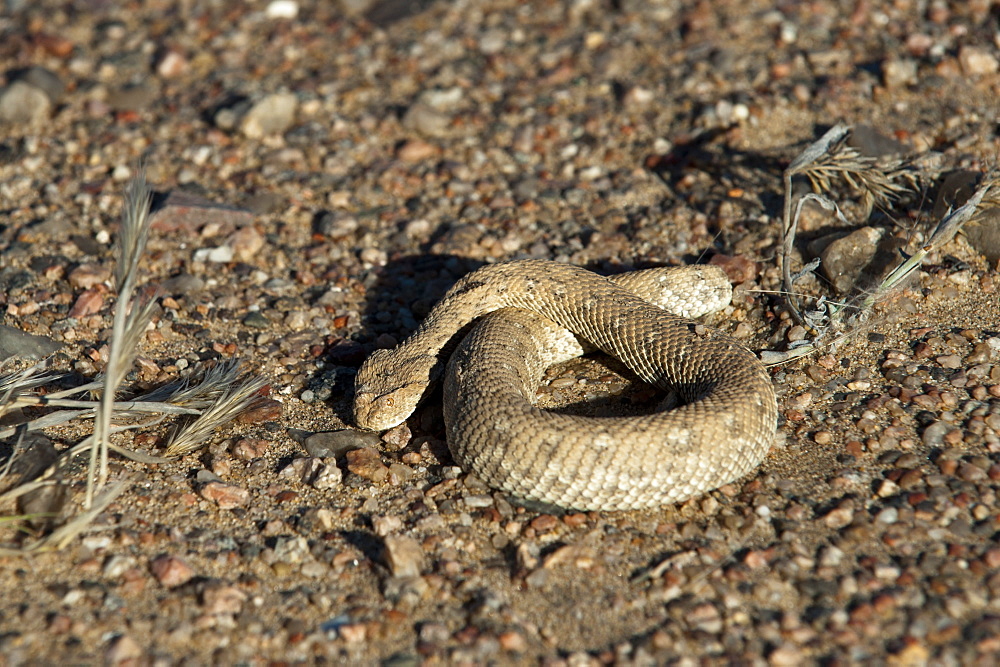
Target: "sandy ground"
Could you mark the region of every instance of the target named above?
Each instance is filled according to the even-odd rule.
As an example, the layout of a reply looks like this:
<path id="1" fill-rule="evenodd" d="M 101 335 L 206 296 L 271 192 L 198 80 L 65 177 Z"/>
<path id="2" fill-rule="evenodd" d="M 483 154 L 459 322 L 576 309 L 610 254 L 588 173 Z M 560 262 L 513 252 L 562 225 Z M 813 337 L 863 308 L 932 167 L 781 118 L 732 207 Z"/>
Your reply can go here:
<path id="1" fill-rule="evenodd" d="M 439 398 L 432 398 L 406 425 L 383 436 L 327 435 L 348 425 L 354 371 L 369 351 L 401 341 L 453 281 L 484 262 L 521 257 L 550 258 L 606 271 L 717 258 L 738 272 L 737 302 L 715 322 L 756 349 L 781 348 L 797 335 L 780 316 L 781 170 L 798 152 L 836 122 L 863 124 L 879 133 L 865 142 L 871 150 L 935 151 L 939 171 L 986 170 L 997 156 L 998 8 L 994 2 L 600 2 L 148 2 L 8 2 L 0 18 L 0 118 L 0 302 L 5 346 L 27 331 L 59 348 L 48 364 L 81 383 L 104 368 L 114 296 L 110 273 L 124 185 L 141 163 L 159 196 L 140 281 L 162 289 L 154 322 L 126 385 L 139 393 L 215 361 L 239 357 L 268 379 L 273 404 L 224 429 L 200 452 L 163 466 L 114 460 L 112 479 L 133 475 L 128 488 L 81 536 L 60 552 L 0 558 L 0 655 L 5 663 L 248 664 L 328 662 L 362 664 L 994 664 L 1000 651 L 1000 507 L 1000 301 L 988 244 L 953 240 L 846 345 L 773 370 L 782 423 L 773 451 L 753 475 L 680 506 L 639 513 L 554 514 L 519 507 L 454 466 L 444 441 Z M 556 403 L 622 392 L 614 363 L 586 360 L 554 370 L 545 398 Z M 872 220 L 890 236 L 908 239 L 931 221 L 940 186 L 930 181 L 916 196 Z M 846 225 L 816 209 L 805 217 L 795 261 L 811 258 L 807 244 Z M 156 454 L 169 431 L 165 425 L 122 438 L 121 445 Z M 80 512 L 84 475 L 80 464 L 67 470 L 65 517 Z M 45 432 L 57 450 L 90 432 L 87 423 Z M 847 187 L 838 195 L 853 228 L 865 224 Z M 11 527 L 9 545 L 34 539 Z"/>

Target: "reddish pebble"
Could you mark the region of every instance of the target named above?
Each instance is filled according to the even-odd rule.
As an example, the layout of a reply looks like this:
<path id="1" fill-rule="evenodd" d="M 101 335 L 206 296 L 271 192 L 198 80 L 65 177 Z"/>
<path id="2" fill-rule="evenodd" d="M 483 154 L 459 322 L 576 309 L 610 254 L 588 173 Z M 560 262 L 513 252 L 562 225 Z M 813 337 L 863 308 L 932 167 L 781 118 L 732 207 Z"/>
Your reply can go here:
<path id="1" fill-rule="evenodd" d="M 249 211 L 209 200 L 191 193 L 172 189 L 158 205 L 150 217 L 150 225 L 153 230 L 165 233 L 194 233 L 207 227 L 212 226 L 218 234 L 224 234 L 237 227 L 251 225 L 254 218 L 253 214 Z"/>
<path id="2" fill-rule="evenodd" d="M 749 550 L 744 557 L 744 564 L 751 569 L 759 569 L 768 566 L 768 555 L 767 551 L 761 550 Z"/>
<path id="3" fill-rule="evenodd" d="M 287 502 L 295 499 L 300 495 L 296 492 L 291 490 L 284 490 L 275 495 L 275 500 L 280 503 L 283 502 Z"/>
<path id="4" fill-rule="evenodd" d="M 54 634 L 64 634 L 70 631 L 72 627 L 72 620 L 70 617 L 63 614 L 56 614 L 49 620 L 48 631 Z"/>
<path id="5" fill-rule="evenodd" d="M 210 482 L 200 489 L 202 497 L 209 500 L 215 501 L 221 509 L 231 509 L 243 506 L 248 504 L 250 500 L 250 492 L 244 488 L 220 482 Z"/>
<path id="6" fill-rule="evenodd" d="M 104 302 L 103 296 L 96 290 L 87 290 L 80 295 L 71 309 L 68 313 L 69 317 L 80 318 L 99 313 L 103 306 Z"/>
<path id="7" fill-rule="evenodd" d="M 92 264 L 81 264 L 72 270 L 67 277 L 67 279 L 71 286 L 78 289 L 89 289 L 103 283 L 109 279 L 111 275 L 110 269 L 104 266 Z"/>
<path id="8" fill-rule="evenodd" d="M 153 575 L 162 586 L 169 588 L 173 588 L 181 585 L 192 579 L 195 575 L 194 571 L 183 559 L 168 555 L 161 555 L 151 561 L 150 566 L 150 570 Z"/>
<path id="9" fill-rule="evenodd" d="M 381 483 L 387 480 L 390 470 L 383 464 L 380 454 L 374 448 L 361 448 L 349 451 L 345 454 L 348 470 L 361 477 L 376 483 Z"/>
<path id="10" fill-rule="evenodd" d="M 254 460 L 264 456 L 268 449 L 272 445 L 271 441 L 260 439 L 242 439 L 237 442 L 233 448 L 233 455 L 237 458 L 246 461 Z"/>
<path id="11" fill-rule="evenodd" d="M 253 424 L 277 420 L 282 415 L 282 405 L 279 401 L 268 398 L 258 398 L 252 405 L 237 418 L 237 422 L 241 424 Z"/>
<path id="12" fill-rule="evenodd" d="M 527 650 L 527 644 L 524 638 L 520 633 L 512 631 L 502 632 L 497 638 L 501 647 L 504 651 L 522 653 Z"/>
<path id="13" fill-rule="evenodd" d="M 75 47 L 74 43 L 65 37 L 44 33 L 39 33 L 33 37 L 34 43 L 50 54 L 59 58 L 65 58 L 72 54 Z"/>
<path id="14" fill-rule="evenodd" d="M 559 522 L 554 516 L 546 514 L 540 515 L 530 522 L 531 527 L 538 532 L 545 532 L 551 530 L 557 526 Z"/>
<path id="15" fill-rule="evenodd" d="M 406 162 L 419 162 L 434 156 L 438 154 L 439 148 L 425 141 L 414 139 L 405 142 L 397 151 L 397 157 Z"/>
<path id="16" fill-rule="evenodd" d="M 757 277 L 759 270 L 758 264 L 741 255 L 731 256 L 721 254 L 717 254 L 710 259 L 709 264 L 719 266 L 726 274 L 731 283 L 738 284 L 751 281 Z"/>

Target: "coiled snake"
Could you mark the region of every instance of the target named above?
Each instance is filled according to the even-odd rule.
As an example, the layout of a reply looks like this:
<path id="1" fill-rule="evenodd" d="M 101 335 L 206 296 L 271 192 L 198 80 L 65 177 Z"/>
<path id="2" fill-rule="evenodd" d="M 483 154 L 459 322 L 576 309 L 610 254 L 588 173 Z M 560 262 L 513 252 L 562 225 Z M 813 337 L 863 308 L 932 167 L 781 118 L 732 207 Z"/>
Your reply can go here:
<path id="1" fill-rule="evenodd" d="M 758 359 L 738 342 L 717 330 L 685 319 L 705 312 L 696 306 L 723 298 L 728 304 L 731 288 L 718 268 L 701 266 L 644 271 L 607 278 L 578 267 L 541 260 L 521 260 L 487 266 L 465 276 L 446 294 L 409 338 L 392 350 L 377 350 L 364 362 L 357 376 L 354 409 L 356 425 L 371 430 L 384 430 L 404 421 L 447 366 L 444 405 L 448 444 L 456 461 L 488 484 L 520 498 L 580 510 L 622 510 L 648 508 L 682 501 L 737 479 L 756 467 L 767 453 L 776 432 L 776 401 L 770 378 Z M 533 407 L 531 399 L 547 365 L 584 351 L 560 329 L 568 330 L 622 361 L 644 381 L 676 393 L 682 404 L 675 409 L 643 416 L 595 418 L 553 413 Z M 456 333 L 479 318 L 447 361 L 441 357 Z M 667 313 L 634 292 L 667 302 L 678 314 Z"/>

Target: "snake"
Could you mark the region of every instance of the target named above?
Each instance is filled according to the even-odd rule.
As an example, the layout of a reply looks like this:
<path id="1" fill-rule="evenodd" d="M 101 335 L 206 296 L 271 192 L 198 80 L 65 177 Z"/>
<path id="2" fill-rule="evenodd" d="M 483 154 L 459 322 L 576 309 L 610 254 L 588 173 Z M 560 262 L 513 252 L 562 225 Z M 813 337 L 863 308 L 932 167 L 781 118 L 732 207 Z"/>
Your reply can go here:
<path id="1" fill-rule="evenodd" d="M 749 349 L 720 330 L 691 320 L 709 308 L 728 304 L 733 289 L 719 267 L 704 265 L 645 270 L 605 277 L 581 267 L 549 260 L 515 260 L 486 265 L 464 276 L 439 300 L 412 334 L 393 349 L 376 349 L 362 364 L 355 379 L 354 422 L 360 428 L 379 432 L 405 422 L 436 382 L 444 377 L 444 416 L 449 450 L 460 467 L 515 499 L 579 511 L 611 511 L 649 509 L 683 502 L 746 476 L 764 460 L 777 432 L 777 403 L 767 369 Z M 642 415 L 594 417 L 542 410 L 534 405 L 537 388 L 549 364 L 586 352 L 591 346 L 621 360 L 638 378 L 675 396 L 678 406 Z"/>

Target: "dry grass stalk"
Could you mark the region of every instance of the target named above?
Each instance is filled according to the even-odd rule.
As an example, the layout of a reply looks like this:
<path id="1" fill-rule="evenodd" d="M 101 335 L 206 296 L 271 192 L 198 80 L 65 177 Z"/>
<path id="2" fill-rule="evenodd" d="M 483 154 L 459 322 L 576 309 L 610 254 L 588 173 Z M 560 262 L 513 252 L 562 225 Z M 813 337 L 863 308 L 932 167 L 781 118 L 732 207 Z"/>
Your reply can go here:
<path id="1" fill-rule="evenodd" d="M 120 233 L 118 237 L 115 275 L 118 297 L 115 307 L 111 339 L 109 343 L 109 358 L 105 371 L 105 382 L 94 427 L 94 437 L 97 446 L 91 449 L 85 506 L 90 508 L 95 492 L 106 484 L 108 475 L 108 455 L 111 421 L 115 394 L 120 383 L 134 362 L 140 340 L 152 316 L 152 300 L 142 305 L 132 302 L 138 266 L 148 237 L 152 191 L 141 172 L 127 184 Z"/>
<path id="2" fill-rule="evenodd" d="M 0 430 L 0 437 L 19 436 L 14 451 L 0 472 L 0 480 L 10 471 L 26 433 L 54 426 L 75 419 L 94 418 L 94 434 L 59 455 L 57 460 L 1 495 L 0 501 L 9 501 L 46 487 L 66 484 L 62 478 L 66 462 L 79 455 L 90 452 L 84 512 L 66 522 L 44 537 L 18 549 L 0 548 L 0 554 L 18 555 L 63 547 L 76 537 L 128 486 L 128 478 L 107 486 L 109 451 L 145 464 L 167 463 L 202 446 L 214 430 L 224 425 L 249 407 L 265 380 L 244 375 L 238 360 L 217 364 L 199 375 L 189 377 L 128 401 L 115 400 L 115 394 L 134 362 L 141 341 L 153 313 L 153 300 L 140 303 L 134 299 L 137 269 L 146 243 L 151 192 L 141 174 L 127 186 L 114 275 L 118 291 L 107 364 L 103 379 L 59 391 L 39 393 L 34 390 L 60 377 L 45 373 L 40 365 L 0 377 L 0 416 L 27 406 L 45 406 L 56 410 Z M 172 414 L 191 415 L 199 417 L 177 432 L 165 458 L 114 446 L 110 436 L 121 431 L 151 427 Z M 99 400 L 83 400 L 72 397 L 101 389 Z M 113 420 L 140 418 L 139 423 L 113 424 Z"/>
<path id="3" fill-rule="evenodd" d="M 197 450 L 204 446 L 212 432 L 247 410 L 256 399 L 260 390 L 266 384 L 262 377 L 252 377 L 224 390 L 209 407 L 205 408 L 201 415 L 191 422 L 177 431 L 171 438 L 165 453 L 167 457 L 180 457 Z"/>

